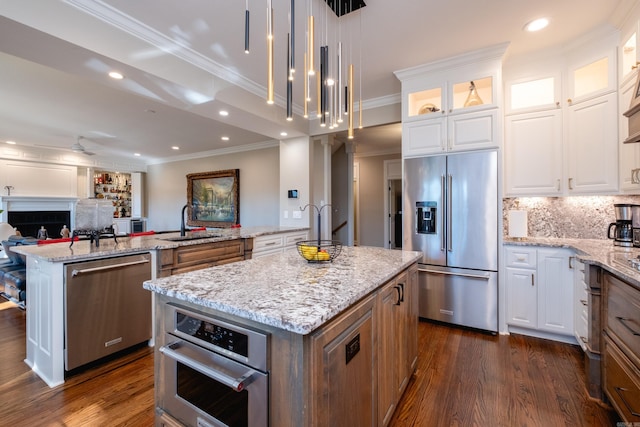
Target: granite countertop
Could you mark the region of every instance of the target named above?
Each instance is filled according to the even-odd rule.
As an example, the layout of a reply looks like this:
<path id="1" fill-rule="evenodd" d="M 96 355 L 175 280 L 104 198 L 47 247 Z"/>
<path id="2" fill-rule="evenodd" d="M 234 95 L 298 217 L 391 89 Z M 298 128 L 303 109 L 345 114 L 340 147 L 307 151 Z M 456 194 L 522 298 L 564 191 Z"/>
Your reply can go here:
<path id="1" fill-rule="evenodd" d="M 253 238 L 265 235 L 308 230 L 308 227 L 257 226 L 232 229 L 211 229 L 201 232 L 191 232 L 187 233 L 203 237 L 194 240 L 174 241 L 165 239 L 180 237 L 178 232 L 136 236 L 137 237 L 117 236 L 117 244 L 113 237 L 103 237 L 99 242 L 99 247 L 87 240 L 76 241 L 71 247 L 69 242 L 38 245 L 20 245 L 12 248 L 11 250 L 22 255 L 34 257 L 49 262 L 66 262 L 100 258 L 152 250 L 169 249 L 184 246 L 246 238 Z"/>
<path id="2" fill-rule="evenodd" d="M 308 263 L 295 251 L 291 251 L 144 282 L 144 288 L 160 294 L 299 334 L 308 334 L 370 293 L 403 270 L 420 259 L 422 254 L 418 252 L 394 250 L 372 247 L 342 247 L 342 253 L 331 263 Z"/>
<path id="3" fill-rule="evenodd" d="M 590 264 L 598 266 L 640 288 L 640 271 L 634 269 L 624 262 L 625 258 L 637 258 L 640 254 L 640 248 L 614 246 L 612 240 L 594 239 L 556 238 L 532 238 L 516 239 L 504 237 L 504 245 L 539 246 L 567 248 L 575 250 L 577 258 L 586 264 Z"/>

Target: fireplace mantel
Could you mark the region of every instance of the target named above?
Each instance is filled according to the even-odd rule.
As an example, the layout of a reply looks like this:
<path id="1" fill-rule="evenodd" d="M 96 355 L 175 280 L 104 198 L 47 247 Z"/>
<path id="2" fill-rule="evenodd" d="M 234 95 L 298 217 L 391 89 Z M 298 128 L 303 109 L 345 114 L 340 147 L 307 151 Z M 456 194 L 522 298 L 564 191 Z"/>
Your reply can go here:
<path id="1" fill-rule="evenodd" d="M 71 222 L 73 223 L 75 219 L 75 207 L 78 197 L 53 197 L 31 196 L 0 196 L 0 207 L 3 211 L 0 215 L 0 222 L 7 222 L 7 216 L 9 211 L 69 211 L 71 215 Z M 69 225 L 73 227 L 74 223 Z"/>

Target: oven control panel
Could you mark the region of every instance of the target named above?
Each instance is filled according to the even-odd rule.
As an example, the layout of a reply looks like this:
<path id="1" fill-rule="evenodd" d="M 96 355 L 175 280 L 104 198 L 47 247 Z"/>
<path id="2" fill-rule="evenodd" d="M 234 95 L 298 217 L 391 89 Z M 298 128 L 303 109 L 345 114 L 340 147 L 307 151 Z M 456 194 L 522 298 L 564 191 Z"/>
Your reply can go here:
<path id="1" fill-rule="evenodd" d="M 247 335 L 219 325 L 213 322 L 209 321 L 177 311 L 175 311 L 176 316 L 175 323 L 176 329 L 184 334 L 239 355 L 246 357 L 248 356 L 248 337 Z"/>

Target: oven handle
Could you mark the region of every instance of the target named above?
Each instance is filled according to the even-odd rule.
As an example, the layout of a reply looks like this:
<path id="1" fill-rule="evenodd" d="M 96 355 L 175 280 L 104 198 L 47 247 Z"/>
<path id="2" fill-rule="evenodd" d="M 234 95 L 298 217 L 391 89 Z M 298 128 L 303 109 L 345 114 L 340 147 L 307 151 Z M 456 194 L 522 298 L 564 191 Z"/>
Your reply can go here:
<path id="1" fill-rule="evenodd" d="M 253 382 L 256 371 L 248 367 L 246 372 L 238 378 L 232 377 L 212 368 L 208 365 L 180 353 L 180 348 L 184 341 L 179 340 L 161 347 L 159 351 L 163 354 L 223 384 L 237 392 L 243 391 L 246 387 Z M 210 360 L 206 363 L 214 364 L 216 363 Z"/>

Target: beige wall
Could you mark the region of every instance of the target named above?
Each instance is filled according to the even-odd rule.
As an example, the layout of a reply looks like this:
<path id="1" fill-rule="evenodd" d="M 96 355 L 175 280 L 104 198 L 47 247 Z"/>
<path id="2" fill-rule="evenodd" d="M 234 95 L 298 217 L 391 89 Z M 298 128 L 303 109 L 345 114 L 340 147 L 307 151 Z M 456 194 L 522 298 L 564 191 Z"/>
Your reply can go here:
<path id="1" fill-rule="evenodd" d="M 364 157 L 357 157 L 354 162 L 359 163 L 359 245 L 364 246 L 371 246 L 384 247 L 384 229 L 385 225 L 384 210 L 384 195 L 386 184 L 384 181 L 384 160 L 391 160 L 400 159 L 400 154 L 391 155 Z"/>
<path id="2" fill-rule="evenodd" d="M 280 176 L 279 147 L 270 148 L 154 165 L 148 167 L 146 180 L 147 198 L 147 229 L 157 231 L 178 230 L 180 226 L 180 211 L 187 202 L 187 185 L 186 174 L 231 169 L 240 169 L 240 223 L 245 226 L 279 225 L 279 188 Z"/>

